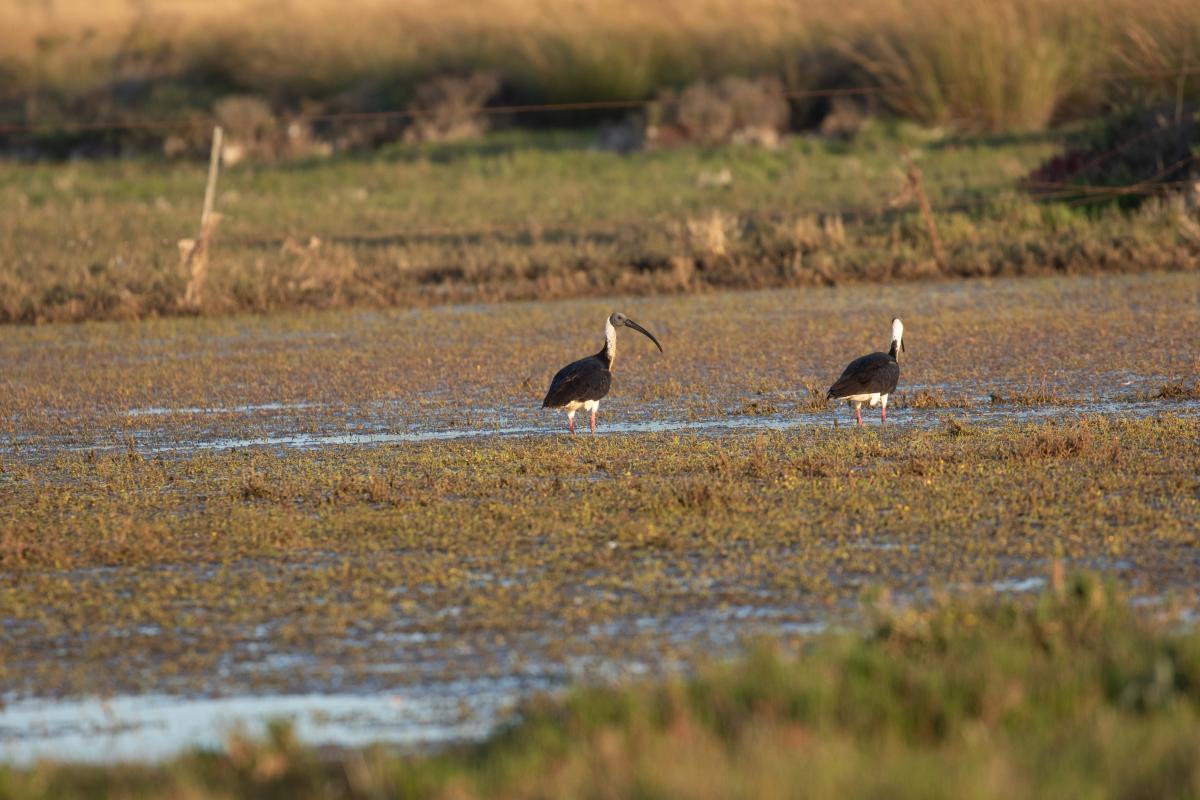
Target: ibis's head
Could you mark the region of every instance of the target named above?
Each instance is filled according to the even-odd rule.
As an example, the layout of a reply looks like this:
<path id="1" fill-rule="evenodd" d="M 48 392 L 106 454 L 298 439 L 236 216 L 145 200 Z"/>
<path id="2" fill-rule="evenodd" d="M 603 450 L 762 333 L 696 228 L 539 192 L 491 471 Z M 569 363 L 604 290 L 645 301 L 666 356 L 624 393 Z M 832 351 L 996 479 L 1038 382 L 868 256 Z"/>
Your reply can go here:
<path id="1" fill-rule="evenodd" d="M 614 312 L 609 318 L 608 323 L 615 329 L 623 326 L 631 328 L 641 333 L 650 339 L 658 348 L 662 352 L 662 346 L 653 334 L 620 312 Z"/>
<path id="2" fill-rule="evenodd" d="M 898 318 L 894 318 L 892 321 L 892 334 L 891 336 L 892 342 L 896 343 L 901 351 L 904 351 L 903 336 L 904 327 L 902 321 Z"/>

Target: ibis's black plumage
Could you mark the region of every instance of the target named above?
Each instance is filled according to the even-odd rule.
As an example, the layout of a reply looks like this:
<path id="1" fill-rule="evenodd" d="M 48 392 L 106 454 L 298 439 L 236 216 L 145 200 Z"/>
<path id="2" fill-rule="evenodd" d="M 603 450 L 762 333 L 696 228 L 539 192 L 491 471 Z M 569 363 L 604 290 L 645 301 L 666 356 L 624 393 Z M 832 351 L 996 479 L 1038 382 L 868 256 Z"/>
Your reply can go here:
<path id="1" fill-rule="evenodd" d="M 862 356 L 852 361 L 828 391 L 827 398 L 847 401 L 854 406 L 858 424 L 862 425 L 861 408 L 865 402 L 871 406 L 880 405 L 882 420 L 886 425 L 886 409 L 889 395 L 896 390 L 900 376 L 898 356 L 903 349 L 903 323 L 897 318 L 892 321 L 892 340 L 888 353 L 877 352 Z"/>
<path id="2" fill-rule="evenodd" d="M 596 413 L 600 400 L 606 397 L 611 387 L 611 371 L 616 352 L 616 329 L 621 326 L 633 328 L 651 339 L 661 352 L 663 347 L 650 332 L 621 313 L 615 312 L 605 322 L 605 346 L 596 354 L 573 362 L 556 373 L 543 402 L 542 408 L 565 408 L 568 414 L 569 428 L 574 433 L 574 415 L 578 409 L 585 408 L 591 412 L 590 424 L 593 434 L 596 426 Z"/>
<path id="3" fill-rule="evenodd" d="M 573 362 L 560 370 L 555 374 L 543 403 L 543 408 L 554 408 L 563 407 L 572 402 L 597 401 L 607 396 L 611 386 L 611 362 L 604 349 L 598 353 Z"/>
<path id="4" fill-rule="evenodd" d="M 894 343 L 888 353 L 876 352 L 857 358 L 848 365 L 840 377 L 829 390 L 828 397 L 838 399 L 860 394 L 889 394 L 895 390 L 900 376 L 899 366 L 896 357 L 896 347 Z"/>

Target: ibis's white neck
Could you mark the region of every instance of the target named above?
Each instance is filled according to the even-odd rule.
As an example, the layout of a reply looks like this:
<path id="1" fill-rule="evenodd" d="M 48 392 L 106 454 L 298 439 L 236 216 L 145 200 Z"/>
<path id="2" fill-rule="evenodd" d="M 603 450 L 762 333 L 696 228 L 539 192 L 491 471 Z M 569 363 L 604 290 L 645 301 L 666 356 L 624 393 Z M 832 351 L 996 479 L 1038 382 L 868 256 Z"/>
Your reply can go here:
<path id="1" fill-rule="evenodd" d="M 605 330 L 605 352 L 610 368 L 615 360 L 616 350 L 616 330 L 611 321 L 606 319 Z"/>
<path id="2" fill-rule="evenodd" d="M 893 358 L 898 358 L 898 354 L 900 350 L 903 336 L 903 325 L 900 319 L 894 319 L 892 325 L 892 330 L 890 352 Z"/>

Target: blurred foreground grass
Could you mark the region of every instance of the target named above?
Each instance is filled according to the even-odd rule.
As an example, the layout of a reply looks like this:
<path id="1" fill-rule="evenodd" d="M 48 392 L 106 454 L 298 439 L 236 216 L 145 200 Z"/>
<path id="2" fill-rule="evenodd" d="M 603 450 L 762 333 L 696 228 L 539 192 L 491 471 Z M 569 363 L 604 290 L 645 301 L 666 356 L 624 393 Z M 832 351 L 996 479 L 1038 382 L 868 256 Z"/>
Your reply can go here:
<path id="1" fill-rule="evenodd" d="M 1117 591 L 1086 575 L 1067 581 L 1055 572 L 1049 589 L 1037 599 L 935 601 L 927 608 L 894 608 L 881 601 L 867 631 L 823 633 L 788 655 L 762 645 L 733 662 L 708 664 L 691 677 L 628 685 L 582 688 L 528 705 L 518 721 L 481 744 L 453 748 L 440 754 L 404 756 L 380 747 L 348 752 L 319 752 L 300 745 L 286 726 L 277 727 L 263 740 L 233 737 L 221 752 L 187 754 L 161 766 L 74 766 L 49 763 L 22 770 L 0 768 L 0 796 L 7 798 L 165 797 L 360 798 L 387 797 L 697 797 L 997 797 L 1194 797 L 1200 789 L 1200 633 L 1169 626 L 1169 616 L 1135 615 Z"/>

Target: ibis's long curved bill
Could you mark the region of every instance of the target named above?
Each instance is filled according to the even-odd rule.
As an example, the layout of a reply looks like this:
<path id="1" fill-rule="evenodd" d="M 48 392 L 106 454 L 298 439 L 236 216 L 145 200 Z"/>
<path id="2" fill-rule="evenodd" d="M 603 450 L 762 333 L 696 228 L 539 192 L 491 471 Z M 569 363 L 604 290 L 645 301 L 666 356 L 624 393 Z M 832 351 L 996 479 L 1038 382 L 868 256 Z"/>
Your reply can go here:
<path id="1" fill-rule="evenodd" d="M 663 349 L 656 337 L 647 330 L 632 320 L 627 318 L 623 324 L 643 334 L 651 340 L 658 348 L 663 353 Z"/>

